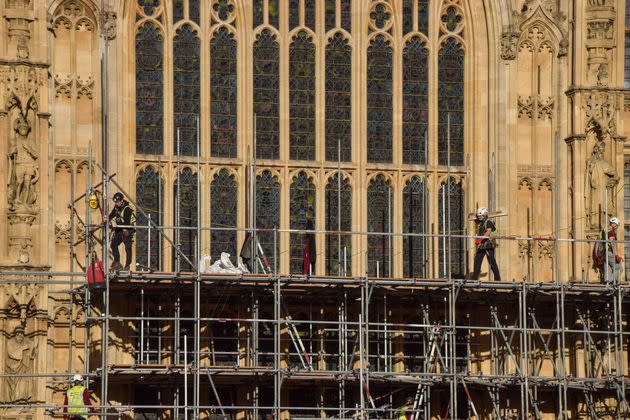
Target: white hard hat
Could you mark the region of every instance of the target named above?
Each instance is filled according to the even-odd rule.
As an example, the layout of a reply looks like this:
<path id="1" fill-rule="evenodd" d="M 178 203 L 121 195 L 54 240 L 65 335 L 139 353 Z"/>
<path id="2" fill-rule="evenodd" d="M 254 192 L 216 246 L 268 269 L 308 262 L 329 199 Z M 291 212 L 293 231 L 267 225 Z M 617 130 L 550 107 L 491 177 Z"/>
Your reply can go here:
<path id="1" fill-rule="evenodd" d="M 478 208 L 476 213 L 478 217 L 479 216 L 486 216 L 488 214 L 488 210 L 484 207 L 479 207 L 481 208 Z"/>
<path id="2" fill-rule="evenodd" d="M 614 217 L 613 217 L 611 218 L 610 219 L 610 224 L 614 224 L 618 226 L 620 225 L 620 220 L 618 218 Z"/>
<path id="3" fill-rule="evenodd" d="M 82 382 L 83 380 L 83 378 L 81 374 L 75 374 L 73 377 L 73 382 Z"/>

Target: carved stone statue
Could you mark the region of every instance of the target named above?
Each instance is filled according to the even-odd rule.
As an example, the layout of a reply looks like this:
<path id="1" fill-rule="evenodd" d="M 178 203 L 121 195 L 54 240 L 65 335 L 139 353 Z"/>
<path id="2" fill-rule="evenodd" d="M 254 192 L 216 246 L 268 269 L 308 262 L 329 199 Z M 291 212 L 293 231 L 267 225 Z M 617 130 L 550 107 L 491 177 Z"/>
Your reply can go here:
<path id="1" fill-rule="evenodd" d="M 20 114 L 16 120 L 14 129 L 15 135 L 10 144 L 9 151 L 10 166 L 9 185 L 9 205 L 13 211 L 19 207 L 25 207 L 29 208 L 36 203 L 38 198 L 36 185 L 39 180 L 38 157 L 37 150 L 30 135 L 31 128 L 27 118 Z"/>
<path id="2" fill-rule="evenodd" d="M 587 220 L 590 228 L 599 228 L 599 219 L 598 215 L 601 209 L 602 214 L 606 212 L 610 216 L 616 215 L 617 211 L 616 206 L 616 188 L 620 179 L 611 163 L 604 158 L 605 142 L 599 139 L 594 146 L 591 157 L 587 160 L 586 171 L 586 180 L 585 191 Z M 603 221 L 604 225 L 607 223 Z"/>
<path id="3" fill-rule="evenodd" d="M 33 373 L 34 361 L 37 354 L 37 343 L 32 339 L 25 337 L 23 325 L 19 325 L 15 330 L 11 338 L 7 340 L 6 355 L 6 373 L 10 375 L 21 375 Z M 33 396 L 33 378 L 21 377 L 6 377 L 7 401 L 15 402 L 18 401 L 29 401 Z"/>

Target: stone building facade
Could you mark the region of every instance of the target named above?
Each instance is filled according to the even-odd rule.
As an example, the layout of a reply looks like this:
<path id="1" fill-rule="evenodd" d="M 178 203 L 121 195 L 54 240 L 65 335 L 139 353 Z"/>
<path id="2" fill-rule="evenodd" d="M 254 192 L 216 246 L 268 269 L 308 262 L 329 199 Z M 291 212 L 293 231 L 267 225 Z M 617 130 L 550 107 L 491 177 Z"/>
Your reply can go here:
<path id="1" fill-rule="evenodd" d="M 303 234 L 283 232 L 274 237 L 273 228 L 347 232 L 424 233 L 430 237 L 318 234 L 315 238 L 317 257 L 310 274 L 407 278 L 463 278 L 470 269 L 474 239 L 451 236 L 473 234 L 467 215 L 481 205 L 506 214 L 496 220 L 500 235 L 509 236 L 496 251 L 503 280 L 533 283 L 598 283 L 592 260 L 592 244 L 580 241 L 597 238 L 608 217 L 617 215 L 624 224 L 626 159 L 625 90 L 629 85 L 625 0 L 102 0 L 4 0 L 0 9 L 0 156 L 0 210 L 5 222 L 0 224 L 0 259 L 4 280 L 0 302 L 2 373 L 28 375 L 5 379 L 0 390 L 4 404 L 56 401 L 65 387 L 28 374 L 84 371 L 85 311 L 67 291 L 69 285 L 26 281 L 48 279 L 46 272 L 82 272 L 86 261 L 86 218 L 100 222 L 100 211 L 88 210 L 83 194 L 104 177 L 99 164 L 115 177 L 103 199 L 111 201 L 112 189 L 124 191 L 142 211 L 137 224 L 149 226 L 149 220 L 166 227 L 162 238 L 157 229 L 137 230 L 134 262 L 139 267 L 168 272 L 185 270 L 201 255 L 238 254 L 245 231 L 197 230 L 195 226 L 229 228 L 262 227 L 259 239 L 271 264 L 282 274 L 303 274 Z M 30 412 L 8 409 L 6 417 L 44 415 L 43 409 Z M 111 350 L 111 360 L 129 362 L 127 355 Z M 171 240 L 179 244 L 182 254 L 173 253 Z"/>

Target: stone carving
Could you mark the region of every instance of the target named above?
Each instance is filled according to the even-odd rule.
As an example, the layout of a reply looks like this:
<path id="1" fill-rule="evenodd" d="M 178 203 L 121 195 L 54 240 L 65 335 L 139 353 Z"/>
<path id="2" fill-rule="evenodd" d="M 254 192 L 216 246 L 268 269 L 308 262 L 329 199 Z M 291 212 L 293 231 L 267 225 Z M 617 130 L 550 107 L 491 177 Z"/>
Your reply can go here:
<path id="1" fill-rule="evenodd" d="M 616 43 L 614 30 L 616 18 L 616 14 L 614 6 L 609 1 L 603 0 L 589 0 L 588 6 L 586 10 L 586 41 L 585 45 L 587 50 L 587 81 L 593 85 L 602 86 L 607 86 L 609 82 L 608 70 L 610 67 L 610 60 L 612 51 L 615 47 Z"/>
<path id="2" fill-rule="evenodd" d="M 518 32 L 503 32 L 501 36 L 501 58 L 504 60 L 512 60 L 516 59 L 518 50 L 517 48 L 518 42 L 520 35 Z"/>
<path id="3" fill-rule="evenodd" d="M 594 229 L 599 228 L 599 215 L 606 213 L 610 216 L 617 214 L 616 197 L 617 186 L 620 180 L 620 178 L 612 164 L 605 157 L 605 143 L 601 137 L 601 133 L 597 133 L 592 124 L 587 136 L 596 136 L 596 142 L 593 148 L 591 156 L 587 161 L 585 179 L 585 205 L 588 227 Z"/>
<path id="4" fill-rule="evenodd" d="M 7 19 L 8 23 L 8 36 L 11 41 L 10 46 L 15 45 L 15 57 L 22 60 L 28 59 L 30 54 L 29 47 L 29 41 L 31 37 L 31 24 L 34 19 L 34 14 L 31 8 L 31 4 L 30 0 L 15 0 L 11 2 L 7 2 L 7 9 L 4 15 Z"/>
<path id="5" fill-rule="evenodd" d="M 611 0 L 588 0 L 588 6 L 605 6 L 609 5 L 610 1 Z"/>
<path id="6" fill-rule="evenodd" d="M 518 116 L 523 117 L 542 119 L 548 118 L 550 119 L 553 117 L 554 101 L 552 97 L 536 95 L 534 96 L 526 96 L 520 95 L 517 100 Z"/>
<path id="7" fill-rule="evenodd" d="M 534 115 L 534 102 L 531 96 L 523 96 L 519 95 L 517 104 L 518 106 L 518 116 L 521 117 L 526 116 L 532 119 Z"/>
<path id="8" fill-rule="evenodd" d="M 35 300 L 39 293 L 39 288 L 33 284 L 6 284 L 5 289 L 6 295 L 9 297 L 8 312 L 19 318 L 21 323 L 25 323 L 29 315 L 33 314 L 36 308 L 35 304 Z"/>
<path id="9" fill-rule="evenodd" d="M 544 119 L 546 118 L 551 119 L 553 115 L 554 101 L 552 97 L 544 97 L 538 96 L 537 105 L 537 115 L 538 119 Z"/>
<path id="10" fill-rule="evenodd" d="M 116 35 L 117 25 L 117 16 L 115 12 L 110 11 L 106 11 L 104 14 L 104 20 L 103 31 L 107 40 L 111 40 L 115 39 Z"/>
<path id="11" fill-rule="evenodd" d="M 601 127 L 604 132 L 616 133 L 616 116 L 619 106 L 613 93 L 598 91 L 593 91 L 587 96 L 585 96 L 584 105 L 587 119 L 595 121 L 599 127 Z"/>
<path id="12" fill-rule="evenodd" d="M 527 42 L 536 44 L 536 50 L 540 50 L 543 46 L 551 50 L 555 51 L 558 57 L 565 56 L 568 52 L 568 39 L 564 24 L 566 16 L 559 11 L 555 0 L 525 0 L 520 12 L 515 11 L 513 15 L 516 28 L 519 34 L 523 34 L 520 39 L 520 45 Z M 533 50 L 532 46 L 528 46 Z"/>
<path id="13" fill-rule="evenodd" d="M 25 328 L 23 324 L 19 324 L 15 329 L 11 337 L 7 340 L 6 349 L 5 372 L 10 375 L 25 375 L 33 372 L 34 362 L 37 355 L 38 346 L 36 341 L 25 336 Z M 13 402 L 21 401 L 26 402 L 33 398 L 33 378 L 14 376 L 6 378 L 6 401 Z"/>
<path id="14" fill-rule="evenodd" d="M 8 196 L 9 206 L 12 211 L 21 208 L 32 209 L 37 202 L 38 197 L 37 192 L 37 184 L 39 180 L 38 155 L 36 148 L 31 135 L 31 127 L 28 120 L 24 115 L 20 114 L 16 120 L 14 129 L 15 133 L 9 147 L 9 157 L 10 161 L 9 172 L 9 189 Z"/>

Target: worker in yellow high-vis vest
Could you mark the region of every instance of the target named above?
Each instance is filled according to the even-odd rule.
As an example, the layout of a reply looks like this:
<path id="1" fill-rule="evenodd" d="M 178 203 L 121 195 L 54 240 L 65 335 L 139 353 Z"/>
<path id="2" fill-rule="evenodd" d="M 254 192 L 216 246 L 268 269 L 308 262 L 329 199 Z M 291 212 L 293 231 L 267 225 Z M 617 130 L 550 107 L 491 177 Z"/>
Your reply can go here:
<path id="1" fill-rule="evenodd" d="M 398 420 L 409 420 L 412 416 L 412 412 L 414 403 L 414 399 L 410 397 L 408 397 L 404 405 L 398 408 L 397 417 Z"/>
<path id="2" fill-rule="evenodd" d="M 83 384 L 83 377 L 79 374 L 75 374 L 72 380 L 72 385 L 66 392 L 64 402 L 64 420 L 87 420 L 91 404 L 89 391 Z"/>

